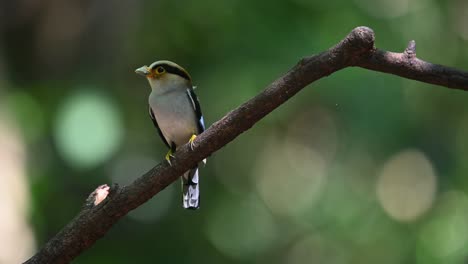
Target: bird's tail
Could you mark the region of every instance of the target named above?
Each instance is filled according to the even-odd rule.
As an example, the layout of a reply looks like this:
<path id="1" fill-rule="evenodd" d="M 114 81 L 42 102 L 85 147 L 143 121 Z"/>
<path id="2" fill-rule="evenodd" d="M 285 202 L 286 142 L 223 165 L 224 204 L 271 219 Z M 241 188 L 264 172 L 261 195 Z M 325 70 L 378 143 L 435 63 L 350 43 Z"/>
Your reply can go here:
<path id="1" fill-rule="evenodd" d="M 182 181 L 183 201 L 183 207 L 186 209 L 198 209 L 199 207 L 200 201 L 199 180 L 198 167 L 195 168 L 188 171 L 181 177 Z"/>

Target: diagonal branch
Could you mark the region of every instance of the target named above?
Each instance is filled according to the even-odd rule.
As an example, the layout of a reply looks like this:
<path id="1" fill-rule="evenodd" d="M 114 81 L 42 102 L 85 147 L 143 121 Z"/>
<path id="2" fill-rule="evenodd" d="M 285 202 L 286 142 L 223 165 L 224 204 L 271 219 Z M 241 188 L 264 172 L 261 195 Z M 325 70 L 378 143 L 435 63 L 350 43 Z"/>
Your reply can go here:
<path id="1" fill-rule="evenodd" d="M 68 263 L 82 252 L 91 246 L 100 238 L 122 217 L 151 198 L 177 179 L 184 172 L 227 144 L 286 101 L 306 86 L 316 80 L 329 75 L 345 67 L 355 66 L 397 75 L 407 78 L 438 85 L 468 91 L 468 73 L 455 69 L 426 62 L 416 58 L 415 42 L 411 41 L 404 53 L 396 53 L 379 50 L 374 47 L 374 32 L 368 27 L 358 27 L 353 30 L 340 42 L 329 50 L 313 56 L 301 59 L 298 64 L 267 87 L 259 94 L 232 111 L 215 123 L 195 140 L 195 146 L 193 151 L 186 145 L 178 150 L 171 167 L 165 162 L 158 165 L 129 185 L 121 187 L 116 185 L 109 189 L 107 186 L 101 186 L 92 193 L 83 208 L 75 218 L 69 223 L 36 254 L 25 263 Z"/>

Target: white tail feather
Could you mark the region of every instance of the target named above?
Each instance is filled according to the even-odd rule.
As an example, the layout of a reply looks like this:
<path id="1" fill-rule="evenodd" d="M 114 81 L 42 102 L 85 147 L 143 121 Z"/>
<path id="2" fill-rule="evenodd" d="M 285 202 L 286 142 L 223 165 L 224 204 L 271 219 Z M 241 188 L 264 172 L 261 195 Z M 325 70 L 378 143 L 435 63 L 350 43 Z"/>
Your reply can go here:
<path id="1" fill-rule="evenodd" d="M 183 204 L 184 209 L 197 209 L 199 208 L 200 198 L 199 183 L 199 179 L 198 168 L 196 168 L 186 172 L 182 177 Z"/>

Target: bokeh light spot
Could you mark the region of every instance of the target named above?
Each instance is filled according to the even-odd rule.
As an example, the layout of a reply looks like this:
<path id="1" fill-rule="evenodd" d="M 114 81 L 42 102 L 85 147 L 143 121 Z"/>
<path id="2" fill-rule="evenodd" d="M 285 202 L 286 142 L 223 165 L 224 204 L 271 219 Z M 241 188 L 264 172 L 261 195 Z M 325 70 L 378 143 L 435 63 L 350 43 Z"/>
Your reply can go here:
<path id="1" fill-rule="evenodd" d="M 2 181 L 0 188 L 0 263 L 21 263 L 35 251 L 34 233 L 29 223 L 29 211 L 31 204 L 30 193 L 28 189 L 28 184 L 26 172 L 26 148 L 24 143 L 19 136 L 18 130 L 9 120 L 11 118 L 0 109 L 0 178 Z"/>
<path id="2" fill-rule="evenodd" d="M 428 210 L 431 206 L 435 197 L 436 187 L 436 176 L 431 163 L 422 152 L 415 150 L 407 150 L 399 153 L 389 159 L 384 165 L 380 173 L 377 184 L 377 193 L 378 199 L 385 212 L 394 219 L 400 221 L 411 221 L 416 219 Z"/>
<path id="3" fill-rule="evenodd" d="M 258 157 L 256 170 L 254 171 L 257 191 L 266 204 L 274 213 L 300 220 L 307 214 L 310 214 L 323 191 L 327 178 L 327 167 L 334 159 L 338 144 L 337 128 L 332 114 L 326 108 L 314 107 L 296 114 L 288 123 L 288 128 L 284 137 L 275 134 L 271 134 Z"/>
<path id="4" fill-rule="evenodd" d="M 117 106 L 105 95 L 89 92 L 80 91 L 67 98 L 59 110 L 55 126 L 55 137 L 58 150 L 63 158 L 73 166 L 81 168 L 88 168 L 93 167 L 107 160 L 117 149 L 122 139 L 123 129 Z"/>
<path id="5" fill-rule="evenodd" d="M 282 141 L 273 135 L 265 145 L 265 149 L 257 161 L 258 166 L 255 172 L 256 178 L 256 186 L 260 196 L 271 210 L 275 213 L 295 218 L 302 216 L 305 211 L 309 210 L 313 207 L 323 188 L 326 179 L 325 168 L 325 161 L 319 153 L 305 146 L 296 144 L 291 141 Z"/>
<path id="6" fill-rule="evenodd" d="M 262 203 L 256 198 L 251 196 L 237 199 L 229 199 L 225 198 L 220 200 L 207 219 L 209 220 L 205 228 L 207 236 L 210 241 L 219 251 L 228 256 L 235 258 L 244 259 L 261 253 L 272 247 L 277 239 L 278 234 L 276 226 L 271 215 Z"/>

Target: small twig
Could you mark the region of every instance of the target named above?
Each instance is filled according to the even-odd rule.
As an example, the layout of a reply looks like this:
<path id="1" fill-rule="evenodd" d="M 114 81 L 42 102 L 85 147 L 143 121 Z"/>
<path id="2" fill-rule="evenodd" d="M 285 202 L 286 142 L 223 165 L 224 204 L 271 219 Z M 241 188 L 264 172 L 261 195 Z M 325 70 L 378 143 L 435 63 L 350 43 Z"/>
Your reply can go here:
<path id="1" fill-rule="evenodd" d="M 91 199 L 93 206 L 85 206 L 79 214 L 55 236 L 35 255 L 25 263 L 68 263 L 104 235 L 121 217 L 142 204 L 173 182 L 184 172 L 191 168 L 250 128 L 265 116 L 290 98 L 307 85 L 340 69 L 351 66 L 357 66 L 373 70 L 389 73 L 424 82 L 462 90 L 468 90 L 468 73 L 455 69 L 422 61 L 416 58 L 415 43 L 411 41 L 404 53 L 396 53 L 379 50 L 374 47 L 374 32 L 368 27 L 357 27 L 349 35 L 335 46 L 324 52 L 314 56 L 301 59 L 298 64 L 271 84 L 262 92 L 225 116 L 196 138 L 193 152 L 187 144 L 180 148 L 172 161 L 172 167 L 165 162 L 158 165 L 129 185 L 121 188 L 117 186 L 111 188 L 109 194 L 100 203 L 96 201 L 99 192 L 106 188 L 99 188 Z"/>
<path id="2" fill-rule="evenodd" d="M 408 44 L 407 48 L 405 49 L 404 54 L 406 54 L 407 58 L 410 60 L 414 58 L 416 58 L 416 42 L 413 40 L 411 40 Z"/>

